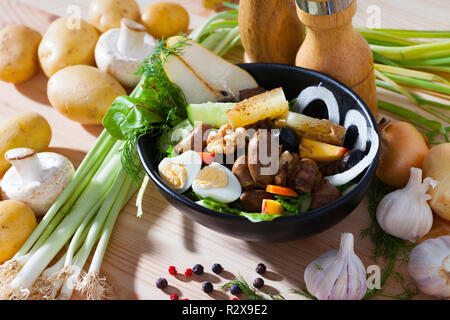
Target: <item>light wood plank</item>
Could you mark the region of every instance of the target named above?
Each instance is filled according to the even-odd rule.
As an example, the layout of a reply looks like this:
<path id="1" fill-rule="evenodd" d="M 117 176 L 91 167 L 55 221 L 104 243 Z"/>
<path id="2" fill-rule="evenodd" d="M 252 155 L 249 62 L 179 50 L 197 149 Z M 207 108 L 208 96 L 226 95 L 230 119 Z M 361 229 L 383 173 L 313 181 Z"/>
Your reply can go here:
<path id="1" fill-rule="evenodd" d="M 135 218 L 134 197 L 119 216 L 104 261 L 102 272 L 114 288 L 114 298 L 127 299 L 167 299 L 172 292 L 191 299 L 231 299 L 230 295 L 215 291 L 211 296 L 201 292 L 201 281 L 211 281 L 216 288 L 240 272 L 250 283 L 258 275 L 253 271 L 259 261 L 265 263 L 270 271 L 266 284 L 275 294 L 277 290 L 289 299 L 297 299 L 301 297 L 287 293 L 289 289 L 304 287 L 303 272 L 307 264 L 320 254 L 338 247 L 341 232 L 354 232 L 356 240 L 356 251 L 366 266 L 376 263 L 371 258 L 373 247 L 369 240 L 359 240 L 359 232 L 369 224 L 366 200 L 346 219 L 334 227 L 314 237 L 283 243 L 251 243 L 231 238 L 211 231 L 185 217 L 164 200 L 152 184 L 144 197 L 144 215 L 142 219 Z M 40 113 L 49 120 L 53 131 L 51 149 L 68 156 L 77 166 L 88 151 L 101 130 L 99 126 L 82 126 L 63 117 L 50 107 L 46 94 L 47 79 L 41 72 L 31 80 L 19 85 L 13 85 L 0 82 L 0 120 L 15 113 L 32 110 Z M 448 17 L 450 6 L 448 1 L 431 0 L 426 3 L 416 0 L 388 1 L 360 0 L 357 14 L 354 20 L 355 25 L 364 26 L 367 20 L 366 6 L 376 4 L 382 8 L 382 26 L 387 27 L 427 29 L 450 29 Z M 42 32 L 59 15 L 65 15 L 68 4 L 78 4 L 85 15 L 89 1 L 79 0 L 21 0 L 0 0 L 0 27 L 10 23 L 23 23 Z M 197 263 L 203 264 L 207 272 L 205 276 L 186 280 L 182 275 L 176 278 L 169 275 L 166 269 L 173 264 L 181 272 Z M 212 11 L 204 10 L 196 0 L 177 0 L 191 12 L 191 27 L 195 27 Z M 380 98 L 411 107 L 405 99 L 380 91 Z M 154 284 L 158 277 L 167 277 L 170 287 L 164 292 L 157 289 Z M 218 276 L 211 274 L 210 267 L 215 262 L 221 263 L 228 273 Z M 397 293 L 401 286 L 391 279 L 387 286 L 386 293 Z M 156 1 L 138 0 L 141 8 Z M 400 271 L 410 281 L 404 265 Z M 422 294 L 417 298 L 428 298 Z"/>

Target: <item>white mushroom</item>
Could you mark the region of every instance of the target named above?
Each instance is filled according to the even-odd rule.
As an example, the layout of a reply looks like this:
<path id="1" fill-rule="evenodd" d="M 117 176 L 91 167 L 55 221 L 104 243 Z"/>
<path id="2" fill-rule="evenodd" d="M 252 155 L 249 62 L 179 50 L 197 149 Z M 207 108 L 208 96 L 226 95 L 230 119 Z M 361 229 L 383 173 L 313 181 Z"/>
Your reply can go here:
<path id="1" fill-rule="evenodd" d="M 5 199 L 17 200 L 22 202 L 31 207 L 37 216 L 44 215 L 60 194 L 73 176 L 75 170 L 71 162 L 63 156 L 56 153 L 48 152 L 37 153 L 33 150 L 28 148 L 18 148 L 9 150 L 5 154 L 5 159 L 13 165 L 5 174 L 0 184 L 2 196 Z"/>
<path id="2" fill-rule="evenodd" d="M 130 19 L 122 19 L 120 28 L 113 29 L 109 30 L 101 35 L 97 43 L 95 50 L 95 57 L 98 68 L 110 74 L 114 77 L 123 85 L 127 87 L 133 87 L 137 85 L 140 77 L 134 74 L 137 70 L 140 64 L 147 56 L 153 52 L 156 41 L 146 32 L 146 28 L 142 25 Z"/>

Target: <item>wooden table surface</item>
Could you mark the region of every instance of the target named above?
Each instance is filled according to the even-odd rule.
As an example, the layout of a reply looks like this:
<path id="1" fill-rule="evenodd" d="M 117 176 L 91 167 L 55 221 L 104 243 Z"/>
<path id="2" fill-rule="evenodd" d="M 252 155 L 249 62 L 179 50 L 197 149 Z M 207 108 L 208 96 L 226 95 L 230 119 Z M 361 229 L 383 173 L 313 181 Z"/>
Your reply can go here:
<path id="1" fill-rule="evenodd" d="M 170 294 L 177 293 L 181 298 L 198 299 L 231 299 L 230 295 L 215 290 L 210 296 L 201 291 L 201 282 L 210 280 L 216 289 L 226 281 L 241 273 L 250 283 L 257 275 L 254 270 L 258 263 L 264 262 L 270 271 L 265 276 L 266 290 L 275 293 L 281 293 L 288 299 L 298 299 L 302 297 L 288 293 L 291 288 L 298 289 L 304 287 L 303 272 L 308 263 L 326 251 L 338 248 L 341 232 L 352 232 L 355 236 L 356 251 L 366 267 L 377 263 L 382 267 L 384 262 L 371 259 L 373 247 L 368 239 L 361 240 L 359 236 L 361 230 L 368 226 L 369 220 L 366 200 L 349 216 L 336 226 L 312 238 L 282 243 L 252 243 L 231 238 L 212 231 L 186 218 L 163 199 L 154 186 L 150 185 L 144 198 L 144 213 L 142 219 L 137 218 L 133 198 L 120 215 L 111 238 L 101 271 L 114 288 L 113 297 L 119 299 L 168 299 Z M 50 122 L 53 132 L 51 150 L 64 154 L 77 166 L 93 144 L 101 130 L 100 126 L 82 126 L 63 117 L 50 106 L 46 93 L 47 78 L 41 72 L 28 82 L 17 85 L 0 82 L 0 119 L 20 112 L 33 110 L 40 113 Z M 355 26 L 365 26 L 373 21 L 371 15 L 379 9 L 381 27 L 450 30 L 450 2 L 446 0 L 395 0 L 359 0 L 357 13 L 354 19 Z M 0 28 L 9 23 L 23 23 L 44 33 L 49 24 L 59 15 L 66 15 L 67 7 L 74 4 L 79 6 L 85 18 L 89 0 L 0 0 Z M 201 7 L 200 0 L 174 0 L 185 6 L 191 14 L 191 27 L 195 27 L 212 12 Z M 186 279 L 182 276 L 171 277 L 166 270 L 172 264 L 181 272 L 197 263 L 204 265 L 206 272 L 205 276 Z M 379 96 L 392 102 L 413 108 L 405 99 L 380 91 Z M 169 282 L 169 288 L 164 291 L 155 288 L 155 279 L 165 277 Z M 393 294 L 401 289 L 397 282 L 392 279 L 386 285 L 386 293 Z M 210 268 L 213 263 L 220 263 L 227 271 L 217 276 L 211 273 Z M 157 0 L 138 0 L 141 10 Z M 409 280 L 404 264 L 399 270 Z M 417 298 L 430 298 L 420 294 Z"/>

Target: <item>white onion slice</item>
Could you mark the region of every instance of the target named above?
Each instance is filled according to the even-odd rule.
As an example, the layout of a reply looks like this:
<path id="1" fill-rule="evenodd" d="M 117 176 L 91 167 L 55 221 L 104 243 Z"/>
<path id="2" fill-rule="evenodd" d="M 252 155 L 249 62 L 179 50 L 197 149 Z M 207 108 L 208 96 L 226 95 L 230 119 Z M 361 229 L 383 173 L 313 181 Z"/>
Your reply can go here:
<path id="1" fill-rule="evenodd" d="M 376 155 L 379 148 L 379 137 L 374 128 L 368 128 L 370 131 L 370 137 L 371 145 L 368 153 L 360 162 L 350 169 L 338 174 L 330 176 L 327 176 L 323 179 L 327 179 L 332 185 L 337 186 L 343 185 L 349 182 L 355 178 L 365 169 L 372 163 Z"/>
<path id="2" fill-rule="evenodd" d="M 336 124 L 340 123 L 339 107 L 336 99 L 333 93 L 328 89 L 324 87 L 320 86 L 310 86 L 301 91 L 294 106 L 293 105 L 292 111 L 299 113 L 303 113 L 304 109 L 313 101 L 318 100 L 322 100 L 325 104 L 327 108 L 328 112 L 328 120 Z"/>
<path id="3" fill-rule="evenodd" d="M 348 128 L 353 125 L 357 126 L 358 131 L 358 135 L 353 148 L 351 149 L 360 149 L 363 153 L 366 149 L 367 139 L 367 123 L 364 117 L 359 111 L 355 110 L 349 110 L 346 114 L 344 122 L 344 126 L 348 133 Z"/>

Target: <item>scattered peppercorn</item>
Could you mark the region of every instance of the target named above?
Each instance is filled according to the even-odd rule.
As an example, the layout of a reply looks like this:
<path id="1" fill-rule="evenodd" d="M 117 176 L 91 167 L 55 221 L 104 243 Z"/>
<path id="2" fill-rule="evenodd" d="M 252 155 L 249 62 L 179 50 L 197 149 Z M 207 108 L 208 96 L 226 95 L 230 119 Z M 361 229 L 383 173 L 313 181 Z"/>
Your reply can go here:
<path id="1" fill-rule="evenodd" d="M 241 287 L 237 284 L 235 284 L 231 286 L 229 292 L 233 295 L 238 295 L 242 292 Z"/>
<path id="2" fill-rule="evenodd" d="M 173 294 L 170 296 L 170 300 L 179 300 L 179 296 L 177 294 Z"/>
<path id="3" fill-rule="evenodd" d="M 167 280 L 163 278 L 160 278 L 156 280 L 156 287 L 160 289 L 164 289 L 167 288 L 168 284 Z"/>
<path id="4" fill-rule="evenodd" d="M 193 268 L 193 273 L 197 275 L 199 275 L 203 274 L 204 270 L 204 267 L 200 264 L 196 264 Z"/>
<path id="5" fill-rule="evenodd" d="M 262 275 L 263 274 L 266 272 L 266 267 L 263 263 L 259 263 L 256 268 L 256 271 L 257 273 Z"/>
<path id="6" fill-rule="evenodd" d="M 170 266 L 168 270 L 171 275 L 175 275 L 177 274 L 177 270 L 176 270 L 175 266 Z"/>
<path id="7" fill-rule="evenodd" d="M 192 276 L 193 272 L 193 270 L 189 268 L 185 270 L 184 275 L 188 277 Z"/>
<path id="8" fill-rule="evenodd" d="M 235 297 L 233 298 L 231 299 L 233 300 L 237 300 L 239 299 Z"/>
<path id="9" fill-rule="evenodd" d="M 202 288 L 205 293 L 211 293 L 213 290 L 213 285 L 209 282 L 205 282 L 202 284 Z"/>
<path id="10" fill-rule="evenodd" d="M 264 280 L 261 278 L 256 278 L 253 283 L 253 285 L 255 288 L 259 288 L 258 289 L 263 287 L 264 285 Z"/>
<path id="11" fill-rule="evenodd" d="M 184 298 L 183 300 L 190 300 L 188 298 Z"/>
<path id="12" fill-rule="evenodd" d="M 220 264 L 216 263 L 214 265 L 213 263 L 212 270 L 213 272 L 217 274 L 219 274 L 223 271 L 223 267 Z"/>

